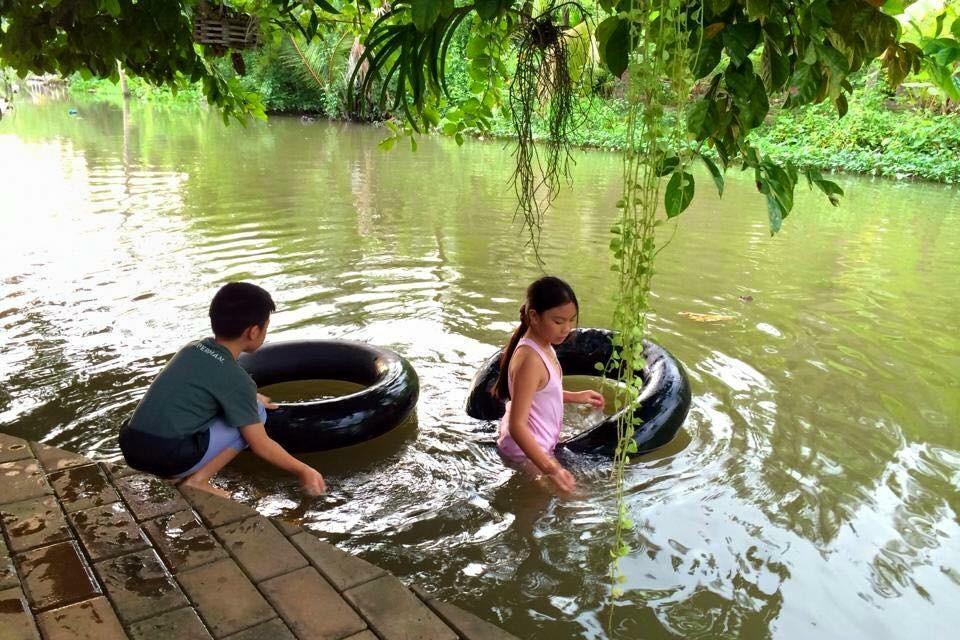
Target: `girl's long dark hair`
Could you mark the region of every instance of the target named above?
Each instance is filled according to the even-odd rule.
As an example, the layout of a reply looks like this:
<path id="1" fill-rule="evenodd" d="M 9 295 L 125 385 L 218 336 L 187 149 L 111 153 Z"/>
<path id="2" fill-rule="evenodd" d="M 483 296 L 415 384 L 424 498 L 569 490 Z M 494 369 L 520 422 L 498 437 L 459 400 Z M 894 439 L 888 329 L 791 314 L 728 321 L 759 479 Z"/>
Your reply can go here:
<path id="1" fill-rule="evenodd" d="M 550 309 L 572 302 L 579 313 L 579 305 L 575 294 L 571 286 L 561 279 L 553 276 L 544 276 L 530 284 L 527 289 L 525 302 L 520 309 L 520 324 L 514 332 L 502 355 L 499 366 L 499 375 L 494 387 L 494 395 L 504 401 L 510 398 L 508 385 L 509 367 L 510 362 L 520 340 L 529 328 L 529 313 L 534 310 L 540 315 Z"/>

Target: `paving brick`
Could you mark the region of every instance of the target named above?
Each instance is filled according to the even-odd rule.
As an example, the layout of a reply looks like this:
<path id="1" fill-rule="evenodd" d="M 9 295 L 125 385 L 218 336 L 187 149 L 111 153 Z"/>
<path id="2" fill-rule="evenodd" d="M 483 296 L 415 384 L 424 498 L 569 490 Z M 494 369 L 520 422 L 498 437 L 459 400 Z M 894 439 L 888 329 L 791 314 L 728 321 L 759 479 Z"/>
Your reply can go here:
<path id="1" fill-rule="evenodd" d="M 264 580 L 307 566 L 308 562 L 273 525 L 267 518 L 258 515 L 240 522 L 228 524 L 213 531 L 254 582 L 258 583 Z"/>
<path id="2" fill-rule="evenodd" d="M 59 543 L 26 552 L 17 558 L 22 583 L 32 608 L 38 610 L 62 606 L 99 595 L 101 590 L 76 543 L 71 541 Z"/>
<path id="3" fill-rule="evenodd" d="M 280 618 L 274 618 L 274 619 L 229 636 L 226 640 L 296 640 L 296 638 L 290 631 Z"/>
<path id="4" fill-rule="evenodd" d="M 104 506 L 68 514 L 76 529 L 84 548 L 92 559 L 96 561 L 142 549 L 148 546 L 147 540 L 130 513 L 121 503 L 112 503 Z"/>
<path id="5" fill-rule="evenodd" d="M 498 627 L 463 609 L 454 605 L 432 598 L 425 601 L 430 608 L 464 640 L 519 640 L 514 636 L 508 633 Z"/>
<path id="6" fill-rule="evenodd" d="M 287 537 L 300 533 L 303 529 L 298 525 L 282 519 L 273 517 L 271 520 L 276 527 Z"/>
<path id="7" fill-rule="evenodd" d="M 125 632 L 106 598 L 101 597 L 45 612 L 37 616 L 37 621 L 45 640 L 128 640 Z"/>
<path id="8" fill-rule="evenodd" d="M 343 640 L 380 640 L 372 631 L 367 630 L 356 634 L 352 635 Z"/>
<path id="9" fill-rule="evenodd" d="M 8 462 L 0 463 L 0 504 L 12 503 L 53 493 L 51 488 L 42 472 L 39 462 L 32 458 Z"/>
<path id="10" fill-rule="evenodd" d="M 347 553 L 307 532 L 302 532 L 291 537 L 290 541 L 294 543 L 309 560 L 339 591 L 343 591 L 386 574 L 384 570 Z"/>
<path id="11" fill-rule="evenodd" d="M 121 556 L 95 564 L 94 568 L 100 579 L 122 622 L 128 624 L 188 605 L 187 599 L 165 569 L 155 551 L 148 549 L 143 551 Z"/>
<path id="12" fill-rule="evenodd" d="M 193 608 L 185 607 L 130 625 L 129 632 L 131 640 L 211 640 L 211 636 Z"/>
<path id="13" fill-rule="evenodd" d="M 118 502 L 119 496 L 96 464 L 90 464 L 85 466 L 73 467 L 49 474 L 50 483 L 61 501 L 65 510 L 69 513 Z"/>
<path id="14" fill-rule="evenodd" d="M 208 527 L 213 528 L 248 518 L 258 514 L 255 510 L 244 504 L 203 491 L 187 487 L 179 487 L 180 492 L 197 512 Z"/>
<path id="15" fill-rule="evenodd" d="M 226 553 L 214 537 L 200 522 L 196 514 L 189 508 L 182 511 L 165 515 L 141 524 L 168 567 L 175 572 L 190 569 L 226 557 Z"/>
<path id="16" fill-rule="evenodd" d="M 140 521 L 190 508 L 176 488 L 157 477 L 146 474 L 137 473 L 117 479 L 113 482 L 136 519 Z"/>
<path id="17" fill-rule="evenodd" d="M 39 640 L 39 635 L 25 597 L 21 589 L 17 587 L 0 591 L 0 637 L 4 640 Z"/>
<path id="18" fill-rule="evenodd" d="M 10 554 L 2 535 L 0 535 L 0 591 L 12 587 L 19 586 L 20 582 Z"/>
<path id="19" fill-rule="evenodd" d="M 55 497 L 47 496 L 0 506 L 0 516 L 10 541 L 10 547 L 13 552 L 18 553 L 36 547 L 71 539 L 72 535 L 68 526 L 64 515 Z"/>
<path id="20" fill-rule="evenodd" d="M 46 472 L 50 473 L 72 467 L 91 464 L 91 460 L 79 454 L 43 444 L 35 442 L 30 442 L 30 447 Z"/>
<path id="21" fill-rule="evenodd" d="M 102 471 L 106 473 L 111 479 L 117 479 L 140 472 L 119 461 L 115 461 L 113 462 L 102 462 L 98 463 Z"/>
<path id="22" fill-rule="evenodd" d="M 260 583 L 260 589 L 297 637 L 321 640 L 336 640 L 364 630 L 368 626 L 314 567 L 307 567 Z"/>
<path id="23" fill-rule="evenodd" d="M 362 613 L 378 636 L 386 640 L 457 640 L 456 634 L 394 576 L 386 575 L 371 582 L 365 583 L 344 592 L 344 596 Z"/>
<path id="24" fill-rule="evenodd" d="M 178 574 L 178 580 L 214 637 L 220 638 L 268 620 L 277 616 L 274 611 L 233 560 L 225 559 Z"/>
<path id="25" fill-rule="evenodd" d="M 32 458 L 33 454 L 26 440 L 5 434 L 0 434 L 0 462 L 7 462 L 24 459 Z"/>

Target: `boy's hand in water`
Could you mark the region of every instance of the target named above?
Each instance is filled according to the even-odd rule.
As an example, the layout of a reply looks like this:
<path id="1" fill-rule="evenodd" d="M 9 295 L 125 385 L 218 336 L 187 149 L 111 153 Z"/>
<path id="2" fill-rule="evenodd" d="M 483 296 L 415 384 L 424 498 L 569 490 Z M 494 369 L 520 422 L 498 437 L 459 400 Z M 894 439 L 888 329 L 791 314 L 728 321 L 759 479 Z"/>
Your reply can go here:
<path id="1" fill-rule="evenodd" d="M 258 401 L 267 409 L 276 409 L 280 406 L 272 402 L 270 398 L 262 394 L 258 393 L 256 395 Z"/>
<path id="2" fill-rule="evenodd" d="M 311 467 L 307 466 L 304 471 L 300 474 L 300 483 L 305 493 L 311 497 L 315 497 L 325 493 L 326 489 L 325 482 L 321 474 Z"/>
<path id="3" fill-rule="evenodd" d="M 605 401 L 604 396 L 596 390 L 586 390 L 585 391 L 579 392 L 577 401 L 582 404 L 589 404 L 596 408 L 601 409 L 604 407 Z"/>

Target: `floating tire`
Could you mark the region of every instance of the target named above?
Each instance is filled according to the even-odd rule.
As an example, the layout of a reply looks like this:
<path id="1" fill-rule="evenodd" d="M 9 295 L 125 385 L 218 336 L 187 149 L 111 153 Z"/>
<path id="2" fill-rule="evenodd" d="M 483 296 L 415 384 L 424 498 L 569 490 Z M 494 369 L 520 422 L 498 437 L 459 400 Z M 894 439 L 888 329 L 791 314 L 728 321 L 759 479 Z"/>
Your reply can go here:
<path id="1" fill-rule="evenodd" d="M 365 389 L 345 396 L 306 402 L 279 403 L 278 409 L 268 411 L 267 434 L 290 452 L 324 451 L 357 444 L 380 436 L 401 424 L 415 407 L 419 392 L 419 381 L 416 373 L 408 361 L 393 351 L 359 342 L 326 340 L 271 342 L 251 354 L 242 354 L 238 362 L 260 386 L 300 380 L 321 379 L 344 380 L 364 385 Z"/>
<path id="2" fill-rule="evenodd" d="M 649 451 L 668 443 L 682 426 L 689 410 L 691 395 L 690 386 L 682 365 L 664 348 L 651 341 L 643 340 L 646 365 L 640 374 L 645 383 L 639 398 L 631 405 L 609 416 L 598 425 L 562 441 L 557 445 L 578 453 L 613 455 L 617 444 L 617 422 L 626 411 L 632 411 L 641 421 L 633 437 L 639 452 Z M 598 329 L 575 329 L 562 344 L 555 348 L 564 375 L 597 375 L 596 363 L 607 364 L 613 352 L 613 331 Z M 467 414 L 474 418 L 484 420 L 498 420 L 505 414 L 505 404 L 492 393 L 498 376 L 502 349 L 484 363 L 473 379 L 466 407 Z"/>

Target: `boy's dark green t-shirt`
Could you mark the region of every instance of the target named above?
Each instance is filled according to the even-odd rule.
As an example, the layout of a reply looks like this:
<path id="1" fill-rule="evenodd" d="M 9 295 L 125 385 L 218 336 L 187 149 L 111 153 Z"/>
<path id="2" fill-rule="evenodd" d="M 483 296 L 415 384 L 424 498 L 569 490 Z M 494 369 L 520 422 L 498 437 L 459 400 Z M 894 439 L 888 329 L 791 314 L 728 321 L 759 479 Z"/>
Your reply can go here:
<path id="1" fill-rule="evenodd" d="M 151 384 L 130 420 L 129 428 L 164 438 L 184 438 L 205 430 L 213 419 L 220 417 L 229 425 L 237 428 L 259 422 L 255 383 L 236 361 L 230 351 L 211 338 L 189 343 L 179 350 Z"/>

